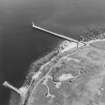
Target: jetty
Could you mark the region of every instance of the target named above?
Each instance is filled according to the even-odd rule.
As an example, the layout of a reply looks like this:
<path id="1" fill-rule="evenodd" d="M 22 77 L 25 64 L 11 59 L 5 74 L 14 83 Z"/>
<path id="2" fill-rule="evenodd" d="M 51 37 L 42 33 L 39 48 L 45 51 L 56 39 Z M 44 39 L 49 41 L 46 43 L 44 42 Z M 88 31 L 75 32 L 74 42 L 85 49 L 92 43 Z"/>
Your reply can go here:
<path id="1" fill-rule="evenodd" d="M 43 31 L 50 34 L 51 35 L 64 39 L 64 40 L 68 40 L 68 41 L 76 43 L 82 45 L 86 45 L 86 43 L 81 41 L 76 40 L 72 38 L 65 36 L 66 35 L 56 33 L 41 27 L 39 27 L 39 26 L 34 24 L 34 22 L 32 22 L 32 27 L 39 30 Z"/>

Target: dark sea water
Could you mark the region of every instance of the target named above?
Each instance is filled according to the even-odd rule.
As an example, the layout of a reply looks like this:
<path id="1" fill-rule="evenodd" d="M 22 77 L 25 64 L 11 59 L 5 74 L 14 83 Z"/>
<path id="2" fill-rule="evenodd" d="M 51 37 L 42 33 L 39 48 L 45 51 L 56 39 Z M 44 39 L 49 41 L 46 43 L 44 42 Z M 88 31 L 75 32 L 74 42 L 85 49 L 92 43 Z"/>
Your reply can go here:
<path id="1" fill-rule="evenodd" d="M 58 43 L 63 40 L 56 37 L 50 35 L 43 32 L 32 29 L 31 24 L 32 20 L 33 21 L 40 26 L 51 30 L 60 33 L 64 34 L 68 36 L 76 39 L 79 40 L 79 36 L 83 30 L 84 31 L 87 28 L 94 27 L 98 25 L 103 25 L 105 22 L 105 0 L 1 0 L 0 3 L 0 56 L 0 87 L 0 105 L 8 105 L 8 101 L 10 93 L 9 89 L 3 87 L 2 84 L 4 80 L 8 81 L 13 85 L 17 87 L 17 88 L 21 86 L 24 80 L 25 76 L 26 73 L 29 68 L 29 65 L 35 60 L 46 54 L 54 49 Z"/>

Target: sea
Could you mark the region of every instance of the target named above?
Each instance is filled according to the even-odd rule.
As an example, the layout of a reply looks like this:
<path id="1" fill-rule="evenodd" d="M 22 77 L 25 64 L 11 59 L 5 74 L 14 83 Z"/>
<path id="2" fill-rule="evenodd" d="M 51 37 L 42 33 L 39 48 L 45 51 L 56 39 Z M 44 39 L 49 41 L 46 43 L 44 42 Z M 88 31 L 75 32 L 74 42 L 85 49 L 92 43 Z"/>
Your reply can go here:
<path id="1" fill-rule="evenodd" d="M 55 49 L 64 39 L 59 38 L 44 32 L 32 28 L 32 21 L 37 25 L 43 28 L 50 30 L 54 32 L 59 33 L 64 35 L 76 39 L 74 40 L 79 40 L 82 33 L 83 32 L 95 27 L 100 26 L 100 27 L 104 25 L 105 21 L 105 0 L 0 0 L 0 59 L 0 105 L 8 105 L 10 94 L 10 89 L 6 88 L 1 84 L 5 81 L 8 81 L 9 83 L 17 88 L 19 88 L 23 83 L 26 75 L 29 69 L 29 66 L 36 60 L 42 57 Z"/>

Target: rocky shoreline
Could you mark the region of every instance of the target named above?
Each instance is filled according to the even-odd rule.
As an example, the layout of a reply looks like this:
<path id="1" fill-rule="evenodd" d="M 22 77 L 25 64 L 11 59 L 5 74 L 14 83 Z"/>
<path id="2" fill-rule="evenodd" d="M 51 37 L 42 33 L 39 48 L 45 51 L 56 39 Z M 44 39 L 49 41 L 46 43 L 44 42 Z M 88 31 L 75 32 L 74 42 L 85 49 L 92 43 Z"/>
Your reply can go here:
<path id="1" fill-rule="evenodd" d="M 53 96 L 50 92 L 50 88 L 54 87 L 53 86 L 51 87 L 47 84 L 48 82 L 48 80 L 50 80 L 50 84 L 52 80 L 53 84 L 57 84 L 55 85 L 56 87 L 59 83 L 59 87 L 61 85 L 58 81 L 60 80 L 56 79 L 63 73 L 65 72 L 66 68 L 65 68 L 62 72 L 62 67 L 59 66 L 65 65 L 69 66 L 69 62 L 67 65 L 66 62 L 71 61 L 72 61 L 71 57 L 69 59 L 69 55 L 70 56 L 74 55 L 73 60 L 74 58 L 78 60 L 80 60 L 80 58 L 78 59 L 77 58 L 75 54 L 77 53 L 78 55 L 79 51 L 78 53 L 79 50 L 82 51 L 83 48 L 84 50 L 86 46 L 82 46 L 77 48 L 76 49 L 77 45 L 76 46 L 74 42 L 74 50 L 71 45 L 71 47 L 69 46 L 71 42 L 68 42 L 68 46 L 67 44 L 67 40 L 66 43 L 66 47 L 65 44 L 64 46 L 65 42 L 62 42 L 62 44 L 60 44 L 59 50 L 54 50 L 56 51 L 46 56 L 45 58 L 46 59 L 42 58 L 43 60 L 40 60 L 32 64 L 31 69 L 23 86 L 17 91 L 13 88 L 8 85 L 8 83 L 4 83 L 4 87 L 5 86 L 12 88 L 16 93 L 17 94 L 18 92 L 19 96 L 17 97 L 20 97 L 18 102 L 14 103 L 16 101 L 11 101 L 10 100 L 10 105 L 34 105 L 35 99 L 35 97 L 38 97 L 38 95 L 36 95 L 37 91 L 41 91 L 42 90 L 37 90 L 38 86 L 39 88 L 42 84 L 47 87 L 46 88 L 47 93 L 46 93 L 48 98 Z M 88 42 L 87 46 L 91 45 L 91 44 L 102 40 L 94 40 L 89 42 Z M 69 81 L 77 81 L 75 80 L 77 79 L 72 80 L 70 78 Z M 57 70 L 53 69 L 57 67 L 59 70 L 55 71 Z M 11 98 L 11 100 L 13 100 L 12 99 L 14 95 Z M 67 47 L 70 47 L 70 48 L 67 49 Z M 72 103 L 75 103 L 74 100 Z M 63 48 L 61 47 L 62 45 L 63 47 Z M 55 73 L 58 72 L 58 74 Z M 64 82 L 67 82 L 68 80 L 66 81 Z M 67 85 L 66 83 L 65 87 Z M 80 55 L 81 54 L 83 53 L 80 53 Z M 72 48 L 72 50 L 70 49 Z M 74 63 L 76 63 L 75 61 Z M 61 69 L 59 69 L 60 67 Z M 60 70 L 60 72 L 58 71 Z M 83 72 L 82 70 L 81 72 Z M 43 94 L 42 92 L 41 94 Z M 75 104 L 71 104 L 73 105 Z M 104 42 L 104 39 L 103 40 Z M 37 63 L 38 62 L 40 63 Z M 54 76 L 56 77 L 53 77 Z"/>

